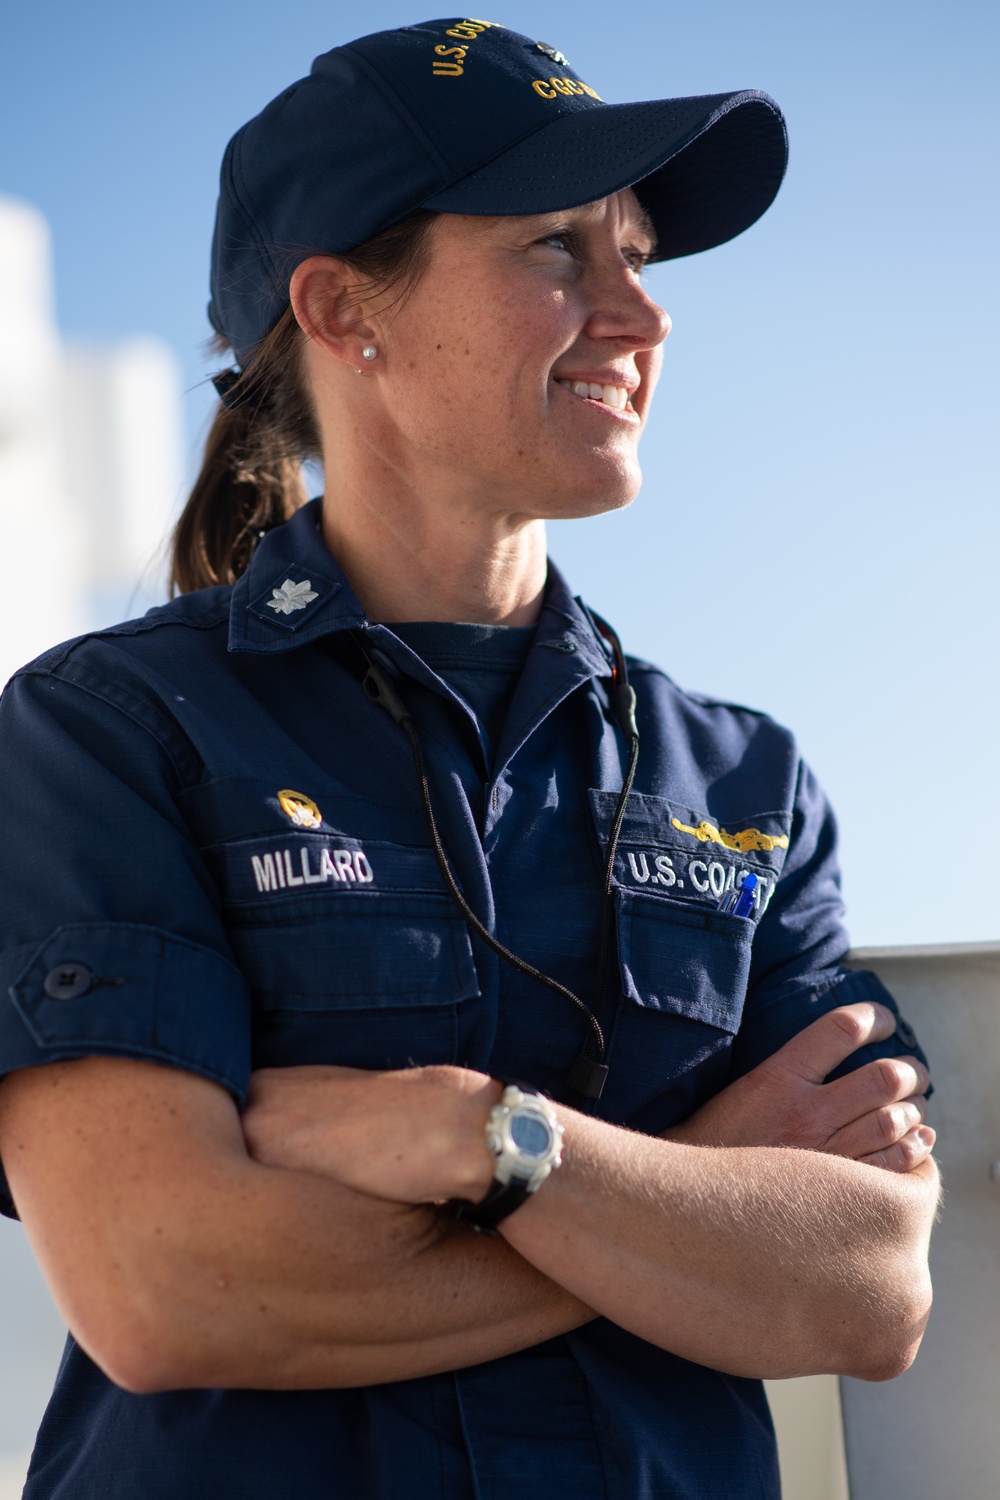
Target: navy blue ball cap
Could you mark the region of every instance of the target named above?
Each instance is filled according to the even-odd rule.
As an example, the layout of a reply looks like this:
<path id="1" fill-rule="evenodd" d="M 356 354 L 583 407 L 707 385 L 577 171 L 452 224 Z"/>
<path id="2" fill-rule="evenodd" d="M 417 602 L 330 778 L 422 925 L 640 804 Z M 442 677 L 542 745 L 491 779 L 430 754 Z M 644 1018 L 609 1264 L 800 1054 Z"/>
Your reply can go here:
<path id="1" fill-rule="evenodd" d="M 288 88 L 234 136 L 224 157 L 213 251 L 209 319 L 242 364 L 287 307 L 289 279 L 296 265 L 312 254 L 348 252 L 417 209 L 479 215 L 535 214 L 570 208 L 634 186 L 659 236 L 654 259 L 681 257 L 724 243 L 751 225 L 770 206 L 784 175 L 788 147 L 782 114 L 772 99 L 755 90 L 609 106 L 557 49 L 487 21 L 460 18 L 437 20 L 361 38 L 316 58 L 309 76 Z"/>

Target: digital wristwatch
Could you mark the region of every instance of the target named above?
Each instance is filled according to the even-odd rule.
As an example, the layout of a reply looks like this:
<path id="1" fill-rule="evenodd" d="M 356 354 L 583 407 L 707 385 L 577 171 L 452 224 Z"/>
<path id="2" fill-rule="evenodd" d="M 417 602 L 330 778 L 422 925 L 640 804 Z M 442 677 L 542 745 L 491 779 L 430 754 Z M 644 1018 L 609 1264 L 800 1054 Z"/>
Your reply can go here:
<path id="1" fill-rule="evenodd" d="M 561 1163 L 563 1130 L 551 1101 L 546 1095 L 526 1084 L 506 1082 L 499 1102 L 491 1111 L 486 1124 L 486 1145 L 495 1158 L 494 1178 L 484 1198 L 477 1203 L 457 1199 L 453 1204 L 456 1218 L 482 1233 L 493 1235 L 498 1224 L 522 1204 Z"/>

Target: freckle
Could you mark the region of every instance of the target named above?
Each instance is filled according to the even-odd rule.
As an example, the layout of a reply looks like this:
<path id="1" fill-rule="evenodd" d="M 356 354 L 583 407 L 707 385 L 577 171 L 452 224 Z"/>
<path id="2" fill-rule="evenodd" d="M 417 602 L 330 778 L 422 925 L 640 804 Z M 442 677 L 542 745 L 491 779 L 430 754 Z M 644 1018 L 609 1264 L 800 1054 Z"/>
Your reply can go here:
<path id="1" fill-rule="evenodd" d="M 441 350 L 443 346 L 441 346 L 443 345 L 439 343 L 435 346 L 437 350 Z"/>
<path id="2" fill-rule="evenodd" d="M 465 356 L 469 356 L 471 352 L 470 348 L 467 346 L 464 351 Z"/>
<path id="3" fill-rule="evenodd" d="M 266 1313 L 270 1310 L 266 1304 L 258 1304 L 258 1310 L 262 1313 Z"/>
<path id="4" fill-rule="evenodd" d="M 411 370 L 416 368 L 416 363 L 413 359 L 409 363 L 409 367 Z"/>

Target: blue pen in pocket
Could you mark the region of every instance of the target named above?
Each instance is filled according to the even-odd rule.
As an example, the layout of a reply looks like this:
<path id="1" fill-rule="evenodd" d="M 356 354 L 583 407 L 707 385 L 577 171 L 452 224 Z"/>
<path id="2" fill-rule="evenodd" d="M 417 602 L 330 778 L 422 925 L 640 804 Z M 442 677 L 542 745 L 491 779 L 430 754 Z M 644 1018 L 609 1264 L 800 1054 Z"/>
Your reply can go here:
<path id="1" fill-rule="evenodd" d="M 743 877 L 739 885 L 724 895 L 719 903 L 719 909 L 740 917 L 749 917 L 754 909 L 756 892 L 759 881 L 756 874 L 748 872 Z"/>

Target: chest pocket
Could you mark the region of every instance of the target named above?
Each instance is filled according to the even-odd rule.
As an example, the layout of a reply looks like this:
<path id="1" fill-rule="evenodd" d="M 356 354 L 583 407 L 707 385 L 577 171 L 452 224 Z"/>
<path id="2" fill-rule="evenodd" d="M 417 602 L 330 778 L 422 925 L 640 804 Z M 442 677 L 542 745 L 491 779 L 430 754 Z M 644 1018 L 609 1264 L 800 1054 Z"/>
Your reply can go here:
<path id="1" fill-rule="evenodd" d="M 322 1063 L 376 1069 L 458 1061 L 463 1007 L 480 994 L 468 931 L 448 899 L 431 850 L 419 842 L 420 827 L 396 816 L 393 809 L 319 790 L 287 812 L 272 788 L 244 782 L 215 785 L 202 800 L 203 852 L 219 888 L 224 918 L 234 955 L 248 982 L 253 1002 L 253 1066 L 258 1067 Z M 405 841 L 385 837 L 402 822 Z"/>
<path id="2" fill-rule="evenodd" d="M 621 893 L 618 909 L 618 954 L 624 1001 L 647 1010 L 682 1015 L 734 1036 L 739 1028 L 749 969 L 753 925 L 751 919 L 681 906 L 668 899 L 645 898 Z"/>
<path id="3" fill-rule="evenodd" d="M 659 1131 L 683 1119 L 727 1082 L 733 1038 L 741 1026 L 754 930 L 770 899 L 787 849 L 788 816 L 765 814 L 723 822 L 661 798 L 633 795 L 623 824 L 614 874 L 620 997 L 610 1028 L 608 1082 L 603 1102 L 609 1114 L 644 1130 Z M 758 876 L 760 896 L 751 917 L 738 917 L 718 909 L 718 901 L 750 871 Z M 599 843 L 605 847 L 615 802 L 614 794 L 590 793 Z"/>

